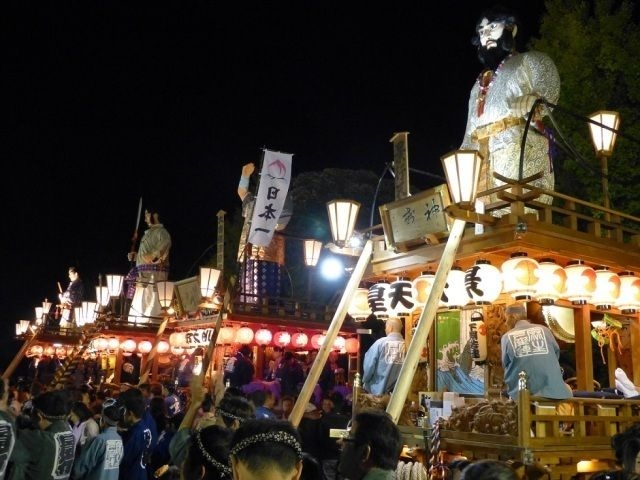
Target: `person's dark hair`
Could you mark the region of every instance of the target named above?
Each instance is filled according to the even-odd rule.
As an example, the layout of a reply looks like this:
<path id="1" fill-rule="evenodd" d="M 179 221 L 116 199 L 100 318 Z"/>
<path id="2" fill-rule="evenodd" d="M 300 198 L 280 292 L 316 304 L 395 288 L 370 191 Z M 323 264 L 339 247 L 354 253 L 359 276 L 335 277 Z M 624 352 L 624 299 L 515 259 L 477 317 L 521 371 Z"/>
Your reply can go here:
<path id="1" fill-rule="evenodd" d="M 162 397 L 154 397 L 149 401 L 149 412 L 151 416 L 154 420 L 156 424 L 157 430 L 159 432 L 165 429 L 167 422 L 168 415 L 166 406 L 165 401 Z"/>
<path id="2" fill-rule="evenodd" d="M 302 473 L 299 480 L 324 480 L 325 478 L 321 465 L 317 458 L 307 452 L 303 452 L 303 456 L 302 460 L 303 464 Z"/>
<path id="3" fill-rule="evenodd" d="M 485 10 L 478 16 L 478 20 L 476 24 L 476 33 L 480 25 L 481 21 L 485 18 L 490 22 L 505 22 L 505 30 L 512 32 L 514 27 L 519 27 L 520 23 L 516 13 L 510 9 L 500 5 L 495 5 Z M 480 46 L 480 40 L 477 34 L 472 39 L 472 44 L 476 46 Z M 510 35 L 511 41 L 513 42 L 513 35 Z M 514 47 L 513 43 L 509 47 L 510 49 Z"/>
<path id="4" fill-rule="evenodd" d="M 143 416 L 145 409 L 145 402 L 141 390 L 137 388 L 133 387 L 121 392 L 118 398 L 119 403 L 125 406 L 126 409 L 133 414 L 136 418 L 140 418 Z"/>
<path id="5" fill-rule="evenodd" d="M 368 408 L 357 413 L 354 418 L 354 422 L 357 426 L 354 434 L 354 438 L 356 445 L 361 445 L 368 444 L 371 450 L 370 457 L 374 466 L 382 469 L 395 471 L 402 448 L 402 442 L 399 429 L 387 412 L 383 410 Z"/>
<path id="6" fill-rule="evenodd" d="M 230 397 L 241 397 L 246 398 L 245 395 L 242 390 L 238 387 L 231 386 L 227 388 L 226 389 L 224 393 L 223 398 Z"/>
<path id="7" fill-rule="evenodd" d="M 285 351 L 283 357 L 285 361 L 289 361 L 294 358 L 294 356 L 293 352 L 289 351 Z"/>
<path id="8" fill-rule="evenodd" d="M 189 480 L 203 479 L 206 480 L 224 480 L 232 478 L 231 469 L 228 463 L 228 455 L 230 442 L 233 434 L 233 430 L 217 425 L 212 425 L 193 432 L 190 445 L 185 460 L 182 465 L 182 478 Z M 204 469 L 204 475 L 202 476 L 202 469 Z"/>
<path id="9" fill-rule="evenodd" d="M 42 393 L 33 399 L 33 404 L 34 410 L 42 415 L 46 419 L 50 421 L 59 420 L 66 420 L 66 419 L 71 411 L 72 402 L 70 396 L 66 390 L 53 390 Z"/>
<path id="10" fill-rule="evenodd" d="M 88 406 L 84 403 L 80 401 L 75 401 L 72 405 L 71 412 L 78 416 L 80 424 L 85 421 L 92 417 L 92 413 Z"/>
<path id="11" fill-rule="evenodd" d="M 259 407 L 264 405 L 265 401 L 266 401 L 267 395 L 266 391 L 262 389 L 258 389 L 254 391 L 249 395 L 249 400 L 252 402 L 255 407 Z"/>
<path id="12" fill-rule="evenodd" d="M 226 427 L 232 427 L 235 420 L 242 424 L 246 420 L 255 418 L 255 411 L 254 407 L 246 398 L 242 397 L 231 396 L 229 397 L 223 397 L 216 409 L 216 416 L 221 417 Z"/>
<path id="13" fill-rule="evenodd" d="M 283 472 L 288 472 L 294 469 L 303 458 L 300 434 L 292 424 L 285 420 L 264 419 L 251 419 L 243 422 L 234 433 L 231 443 L 229 455 L 245 465 L 247 469 L 256 474 L 268 468 L 274 467 Z"/>
<path id="14" fill-rule="evenodd" d="M 632 439 L 640 439 L 640 422 L 636 422 L 623 431 L 612 436 L 611 441 L 611 446 L 614 451 L 617 463 L 622 466 L 624 462 L 625 444 Z"/>
<path id="15" fill-rule="evenodd" d="M 247 357 L 249 357 L 250 356 L 252 352 L 251 348 L 247 345 L 242 345 L 239 349 L 238 351 L 243 355 Z"/>
<path id="16" fill-rule="evenodd" d="M 483 459 L 472 463 L 463 469 L 460 480 L 518 480 L 518 477 L 515 471 L 505 463 L 501 461 L 488 459 Z"/>
<path id="17" fill-rule="evenodd" d="M 78 274 L 79 273 L 76 267 L 74 266 L 69 266 L 68 268 L 68 272 L 70 273 L 74 273 Z"/>
<path id="18" fill-rule="evenodd" d="M 103 402 L 101 411 L 102 413 L 102 419 L 105 424 L 109 426 L 115 426 L 123 419 L 125 411 L 125 407 L 119 403 L 116 399 L 108 398 Z"/>

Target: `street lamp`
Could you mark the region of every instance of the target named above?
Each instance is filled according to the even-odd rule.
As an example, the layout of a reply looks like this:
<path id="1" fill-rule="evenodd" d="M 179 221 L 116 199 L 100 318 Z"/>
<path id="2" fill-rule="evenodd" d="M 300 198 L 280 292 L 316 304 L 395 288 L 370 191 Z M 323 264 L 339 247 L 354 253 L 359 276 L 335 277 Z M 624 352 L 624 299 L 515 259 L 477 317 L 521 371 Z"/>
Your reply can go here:
<path id="1" fill-rule="evenodd" d="M 310 267 L 308 272 L 307 295 L 308 301 L 311 297 L 312 285 L 312 269 L 317 265 L 321 251 L 322 247 L 322 242 L 312 239 L 306 239 L 303 241 L 304 251 L 304 261 L 306 266 Z"/>
<path id="2" fill-rule="evenodd" d="M 608 209 L 610 206 L 608 186 L 608 159 L 612 154 L 616 139 L 620 121 L 618 112 L 610 111 L 599 111 L 589 116 L 590 122 L 589 126 L 593 143 L 598 157 L 601 163 L 603 202 L 603 206 Z M 604 216 L 608 219 L 609 215 L 606 211 Z"/>
<path id="3" fill-rule="evenodd" d="M 336 245 L 341 248 L 345 247 L 351 238 L 355 225 L 360 206 L 360 203 L 353 200 L 342 200 L 333 200 L 327 203 L 327 207 L 332 235 L 333 240 Z"/>
<path id="4" fill-rule="evenodd" d="M 304 257 L 305 265 L 309 267 L 315 267 L 318 262 L 322 247 L 322 242 L 312 239 L 306 239 L 303 241 L 304 249 Z"/>
<path id="5" fill-rule="evenodd" d="M 200 267 L 200 289 L 202 297 L 206 300 L 205 305 L 206 303 L 207 308 L 211 308 L 208 305 L 212 303 L 218 281 L 221 271 L 213 268 L 207 267 Z"/>

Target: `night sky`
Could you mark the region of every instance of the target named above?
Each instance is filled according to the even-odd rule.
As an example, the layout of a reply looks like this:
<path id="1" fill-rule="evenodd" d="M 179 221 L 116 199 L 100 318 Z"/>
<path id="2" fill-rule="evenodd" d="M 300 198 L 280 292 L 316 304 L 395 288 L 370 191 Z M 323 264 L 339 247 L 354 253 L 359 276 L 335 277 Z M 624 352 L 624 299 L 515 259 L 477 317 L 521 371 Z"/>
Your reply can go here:
<path id="1" fill-rule="evenodd" d="M 18 319 L 33 319 L 34 309 L 46 297 L 55 302 L 58 282 L 68 285 L 67 266 L 77 265 L 88 287 L 97 283 L 97 273 L 126 273 L 139 198 L 156 207 L 173 238 L 170 280 L 178 280 L 198 273 L 193 264 L 216 240 L 218 210 L 233 214 L 240 204 L 235 192 L 243 163 L 259 162 L 262 148 L 293 153 L 293 174 L 332 167 L 381 171 L 393 155 L 390 139 L 395 132 L 409 132 L 409 165 L 417 169 L 441 175 L 440 156 L 459 146 L 465 127 L 468 93 L 481 67 L 470 42 L 479 13 L 494 2 L 451 1 L 437 4 L 424 2 L 395 2 L 373 7 L 367 2 L 310 2 L 228 5 L 235 2 L 53 2 L 4 8 L 2 132 L 4 223 L 2 294 L 4 310 L 1 366 L 8 364 L 19 344 L 11 340 Z M 536 33 L 544 1 L 501 2 L 515 7 L 524 22 L 519 32 L 520 44 Z"/>

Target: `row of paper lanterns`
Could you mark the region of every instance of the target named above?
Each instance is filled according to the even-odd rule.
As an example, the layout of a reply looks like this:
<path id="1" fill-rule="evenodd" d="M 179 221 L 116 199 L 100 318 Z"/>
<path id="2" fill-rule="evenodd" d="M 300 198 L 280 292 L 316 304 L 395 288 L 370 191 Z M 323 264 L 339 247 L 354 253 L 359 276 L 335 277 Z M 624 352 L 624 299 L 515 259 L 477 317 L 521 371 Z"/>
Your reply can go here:
<path id="1" fill-rule="evenodd" d="M 285 330 L 273 332 L 266 328 L 262 327 L 254 331 L 251 327 L 245 326 L 238 328 L 228 326 L 220 328 L 215 344 L 249 344 L 254 343 L 260 346 L 272 345 L 284 348 L 301 349 L 308 348 L 319 349 L 324 343 L 326 335 L 320 334 L 309 336 L 303 332 L 296 332 L 292 334 Z M 170 347 L 188 347 L 195 344 L 200 345 L 208 343 L 208 336 L 198 334 L 204 330 L 194 332 L 186 331 L 175 332 L 170 335 L 169 340 Z M 357 338 L 348 338 L 338 335 L 334 341 L 332 348 L 347 353 L 356 353 L 360 347 Z M 210 335 L 214 329 L 206 329 Z"/>
<path id="2" fill-rule="evenodd" d="M 456 310 L 470 303 L 478 305 L 492 304 L 503 292 L 518 300 L 537 300 L 542 304 L 549 305 L 560 299 L 566 299 L 576 305 L 591 303 L 598 309 L 605 310 L 616 308 L 625 314 L 632 314 L 640 310 L 640 277 L 629 271 L 615 273 L 603 266 L 592 268 L 580 260 L 569 262 L 564 268 L 551 259 L 535 260 L 523 252 L 516 252 L 498 268 L 482 258 L 465 271 L 455 265 L 448 274 L 445 287 L 438 306 Z M 400 278 L 393 282 L 379 282 L 368 288 L 358 288 L 347 312 L 357 320 L 373 313 L 377 316 L 406 316 L 426 304 L 435 279 L 435 272 L 426 271 L 414 279 Z"/>

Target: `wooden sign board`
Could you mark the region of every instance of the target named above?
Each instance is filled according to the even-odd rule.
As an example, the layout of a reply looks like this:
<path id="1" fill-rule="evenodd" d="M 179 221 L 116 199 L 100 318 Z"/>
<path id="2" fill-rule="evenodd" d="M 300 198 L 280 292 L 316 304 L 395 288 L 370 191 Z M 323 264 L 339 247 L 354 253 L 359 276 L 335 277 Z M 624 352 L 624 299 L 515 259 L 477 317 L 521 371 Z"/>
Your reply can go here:
<path id="1" fill-rule="evenodd" d="M 446 213 L 445 208 L 451 203 L 446 183 L 417 194 L 379 207 L 381 217 L 387 244 L 397 251 L 405 252 L 422 245 L 439 243 L 442 239 L 447 237 L 450 231 L 452 220 Z"/>

